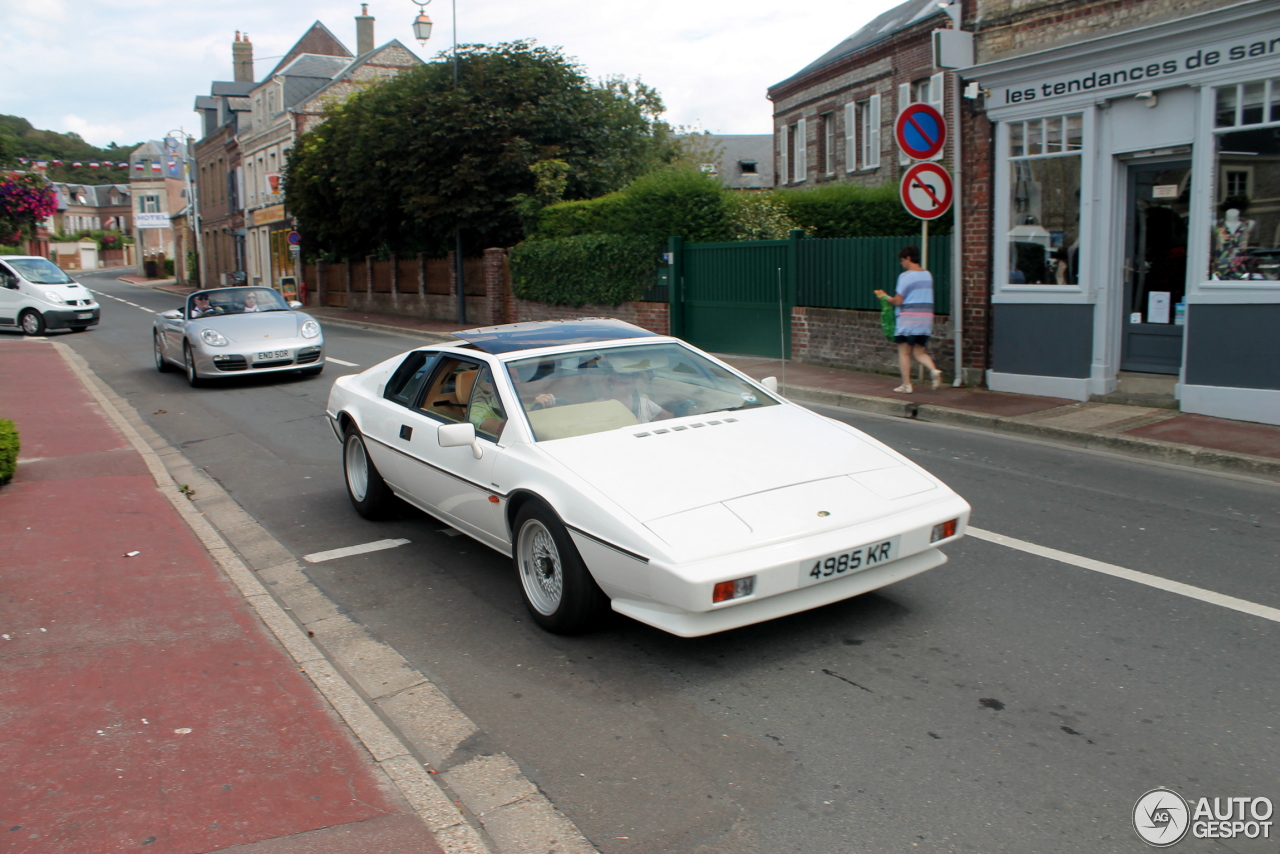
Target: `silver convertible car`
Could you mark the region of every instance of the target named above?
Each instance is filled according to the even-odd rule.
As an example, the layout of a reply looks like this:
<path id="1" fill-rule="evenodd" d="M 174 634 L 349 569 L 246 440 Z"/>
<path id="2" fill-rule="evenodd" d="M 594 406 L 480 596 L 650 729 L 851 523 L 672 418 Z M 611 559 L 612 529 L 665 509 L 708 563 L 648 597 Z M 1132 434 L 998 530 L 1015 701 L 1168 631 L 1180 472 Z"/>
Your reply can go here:
<path id="1" fill-rule="evenodd" d="M 970 505 L 919 466 L 849 425 L 819 415 L 779 396 L 772 378 L 759 383 L 683 342 L 609 318 L 512 324 L 454 333 L 461 341 L 417 349 L 334 382 L 326 412 L 341 442 L 348 495 L 359 514 L 376 519 L 399 497 L 512 558 L 527 607 L 535 622 L 554 633 L 581 633 L 607 608 L 680 636 L 698 636 L 768 620 L 856 596 L 939 566 L 947 560 L 938 547 L 964 535 Z"/>
<path id="2" fill-rule="evenodd" d="M 156 369 L 165 373 L 173 364 L 182 367 L 190 384 L 196 387 L 215 377 L 300 370 L 303 375 L 318 375 L 324 368 L 324 341 L 319 323 L 307 314 L 296 310 L 302 303 L 287 302 L 274 289 L 258 287 L 232 287 L 198 291 L 189 296 L 183 308 L 157 314 L 153 329 L 153 350 Z"/>

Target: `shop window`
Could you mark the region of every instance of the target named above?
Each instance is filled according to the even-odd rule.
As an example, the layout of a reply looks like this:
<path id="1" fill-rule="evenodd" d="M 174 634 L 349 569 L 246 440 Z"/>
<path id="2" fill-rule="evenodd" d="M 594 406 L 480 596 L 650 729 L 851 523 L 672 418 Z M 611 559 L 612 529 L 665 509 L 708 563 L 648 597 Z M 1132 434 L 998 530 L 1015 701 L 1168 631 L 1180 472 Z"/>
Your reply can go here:
<path id="1" fill-rule="evenodd" d="M 1009 284 L 1078 285 L 1081 255 L 1080 236 L 1081 154 L 1083 147 L 1083 114 L 1076 113 L 1012 123 L 1008 127 L 1010 183 L 1009 228 L 1007 233 L 1009 257 Z"/>
<path id="2" fill-rule="evenodd" d="M 1215 148 L 1217 181 L 1213 222 L 1210 236 L 1210 278 L 1216 280 L 1280 280 L 1280 77 L 1267 80 L 1246 82 L 1220 88 L 1215 92 L 1216 116 Z"/>

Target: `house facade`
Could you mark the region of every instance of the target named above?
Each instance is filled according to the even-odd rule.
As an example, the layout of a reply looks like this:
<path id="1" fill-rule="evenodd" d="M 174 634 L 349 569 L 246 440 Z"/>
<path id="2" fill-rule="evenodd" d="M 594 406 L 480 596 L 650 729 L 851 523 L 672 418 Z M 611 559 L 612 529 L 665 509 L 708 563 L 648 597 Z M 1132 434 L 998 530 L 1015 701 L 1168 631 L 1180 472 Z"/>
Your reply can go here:
<path id="1" fill-rule="evenodd" d="M 136 255 L 140 275 L 157 272 L 155 265 L 161 265 L 165 259 L 176 259 L 177 248 L 173 217 L 187 207 L 184 147 L 177 139 L 147 141 L 130 153 L 130 186 Z"/>
<path id="2" fill-rule="evenodd" d="M 926 100 L 943 111 L 951 132 L 939 157 L 956 183 L 955 301 L 932 346 L 951 349 L 964 379 L 995 389 L 1071 399 L 1127 399 L 1126 384 L 1151 381 L 1186 412 L 1280 424 L 1280 362 L 1256 356 L 1256 346 L 1280 320 L 1277 141 L 1280 137 L 1280 25 L 1273 0 L 1082 0 L 963 0 L 941 9 L 936 2 L 909 0 L 879 18 L 788 80 L 773 87 L 778 186 L 804 187 L 827 182 L 896 183 L 905 164 L 891 131 L 905 104 Z M 931 33 L 955 28 L 972 40 L 973 59 L 958 63 L 935 59 Z"/>
<path id="3" fill-rule="evenodd" d="M 114 230 L 126 235 L 132 234 L 133 214 L 131 200 L 131 186 L 127 184 L 88 185 L 54 182 L 53 186 L 58 198 L 58 210 L 52 219 L 52 227 L 59 235 L 70 235 L 81 231 Z"/>

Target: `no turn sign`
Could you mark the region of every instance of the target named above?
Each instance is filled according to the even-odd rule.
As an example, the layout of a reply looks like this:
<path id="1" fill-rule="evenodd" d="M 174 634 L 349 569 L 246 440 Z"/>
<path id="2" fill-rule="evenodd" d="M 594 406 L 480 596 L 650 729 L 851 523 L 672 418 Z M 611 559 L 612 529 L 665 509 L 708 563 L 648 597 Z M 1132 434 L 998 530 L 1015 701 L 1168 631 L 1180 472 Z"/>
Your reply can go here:
<path id="1" fill-rule="evenodd" d="M 904 173 L 900 188 L 900 195 L 903 205 L 910 214 L 919 219 L 932 220 L 944 215 L 953 203 L 953 185 L 951 177 L 947 171 L 936 163 L 926 162 L 913 165 Z"/>

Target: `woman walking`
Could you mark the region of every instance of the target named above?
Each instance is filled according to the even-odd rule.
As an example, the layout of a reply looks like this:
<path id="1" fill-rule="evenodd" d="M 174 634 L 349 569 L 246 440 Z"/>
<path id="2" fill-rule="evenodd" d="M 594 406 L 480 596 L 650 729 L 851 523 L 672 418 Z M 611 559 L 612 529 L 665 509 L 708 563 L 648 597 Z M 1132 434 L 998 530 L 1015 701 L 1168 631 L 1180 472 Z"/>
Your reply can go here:
<path id="1" fill-rule="evenodd" d="M 920 266 L 920 252 L 917 246 L 907 246 L 899 252 L 903 272 L 898 277 L 895 295 L 889 296 L 884 290 L 876 290 L 875 294 L 896 306 L 895 342 L 898 346 L 900 371 L 902 384 L 893 391 L 906 394 L 914 392 L 911 382 L 911 362 L 913 357 L 929 371 L 932 379 L 932 389 L 936 390 L 940 387 L 942 376 L 927 350 L 933 322 L 933 280 L 931 274 Z"/>

